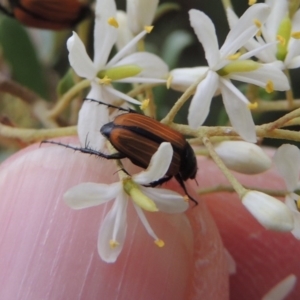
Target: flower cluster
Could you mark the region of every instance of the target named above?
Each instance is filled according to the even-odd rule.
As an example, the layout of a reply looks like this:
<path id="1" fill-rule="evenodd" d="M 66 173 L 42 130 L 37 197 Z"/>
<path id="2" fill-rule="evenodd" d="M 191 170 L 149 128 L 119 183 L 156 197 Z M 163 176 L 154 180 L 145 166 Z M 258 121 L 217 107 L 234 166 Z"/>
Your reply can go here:
<path id="1" fill-rule="evenodd" d="M 295 179 L 300 170 L 300 153 L 290 146 L 284 146 L 276 153 L 275 162 L 286 181 L 289 192 L 286 197 L 286 204 L 260 191 L 248 190 L 241 186 L 227 169 L 248 174 L 262 173 L 271 167 L 271 160 L 257 145 L 251 144 L 257 142 L 257 132 L 251 110 L 257 108 L 257 103 L 249 100 L 232 81 L 237 81 L 262 88 L 268 93 L 290 90 L 290 84 L 284 70 L 300 66 L 298 38 L 299 16 L 298 11 L 287 17 L 288 7 L 287 1 L 271 1 L 250 6 L 239 19 L 231 8 L 227 8 L 227 17 L 231 28 L 223 45 L 219 47 L 218 40 L 213 22 L 205 13 L 195 9 L 189 11 L 190 23 L 204 50 L 208 66 L 198 66 L 191 68 L 177 68 L 169 71 L 167 64 L 157 55 L 140 50 L 140 42 L 150 31 L 158 1 L 127 1 L 127 12 L 117 11 L 114 0 L 97 0 L 95 10 L 94 45 L 94 59 L 90 59 L 79 36 L 74 32 L 67 42 L 70 64 L 79 77 L 87 79 L 92 87 L 86 98 L 94 101 L 85 101 L 80 109 L 78 123 L 78 134 L 82 147 L 98 151 L 104 151 L 106 139 L 99 132 L 100 128 L 110 120 L 109 111 L 105 105 L 99 105 L 97 101 L 112 107 L 117 99 L 125 101 L 130 105 L 137 105 L 144 109 L 146 105 L 141 98 L 136 99 L 118 90 L 114 83 L 145 84 L 162 84 L 184 93 L 178 108 L 192 95 L 188 116 L 189 133 L 201 132 L 202 126 L 210 112 L 210 105 L 214 96 L 221 94 L 225 108 L 233 128 L 218 134 L 230 137 L 233 132 L 245 141 L 221 141 L 212 147 L 205 134 L 199 134 L 210 155 L 219 166 L 239 195 L 245 208 L 266 228 L 281 231 L 291 231 L 299 239 L 300 224 L 299 213 L 300 202 L 294 191 L 299 183 Z M 178 147 L 174 142 L 168 143 L 162 139 L 146 170 L 132 176 L 120 176 L 120 181 L 109 185 L 98 183 L 83 183 L 68 190 L 64 196 L 66 203 L 74 209 L 90 207 L 115 200 L 100 229 L 98 240 L 98 250 L 102 259 L 107 262 L 115 262 L 122 249 L 126 234 L 126 213 L 129 198 L 145 228 L 158 246 L 163 246 L 163 241 L 154 233 L 146 219 L 143 210 L 154 212 L 159 210 L 170 213 L 182 213 L 189 207 L 184 197 L 167 189 L 150 187 L 163 178 L 168 179 L 167 174 Z M 109 55 L 114 45 L 118 51 L 111 59 Z M 157 140 L 153 133 L 146 133 L 147 138 Z M 288 160 L 292 157 L 299 162 L 295 164 Z M 170 117 L 167 123 L 172 123 L 174 118 Z M 119 112 L 113 112 L 111 116 L 116 116 Z M 184 187 L 181 178 L 179 182 Z"/>

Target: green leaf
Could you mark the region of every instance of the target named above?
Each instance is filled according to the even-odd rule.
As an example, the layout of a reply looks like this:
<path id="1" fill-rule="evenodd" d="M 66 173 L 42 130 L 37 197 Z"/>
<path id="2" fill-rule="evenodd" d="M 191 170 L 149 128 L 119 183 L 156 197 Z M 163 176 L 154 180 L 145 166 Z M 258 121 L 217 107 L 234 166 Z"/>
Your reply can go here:
<path id="1" fill-rule="evenodd" d="M 182 30 L 177 30 L 173 32 L 167 37 L 167 38 L 163 46 L 161 57 L 167 63 L 170 68 L 171 69 L 172 69 L 176 66 L 181 54 L 184 49 L 192 44 L 194 40 L 192 36 L 189 32 Z"/>
<path id="2" fill-rule="evenodd" d="M 0 14 L 0 46 L 5 60 L 11 68 L 12 76 L 14 80 L 34 91 L 46 99 L 47 96 L 46 83 L 41 63 L 39 61 L 34 47 L 24 27 L 15 20 Z"/>
<path id="3" fill-rule="evenodd" d="M 71 88 L 75 85 L 73 70 L 70 68 L 63 77 L 58 84 L 57 88 L 57 92 L 58 96 L 62 96 L 64 94 Z"/>

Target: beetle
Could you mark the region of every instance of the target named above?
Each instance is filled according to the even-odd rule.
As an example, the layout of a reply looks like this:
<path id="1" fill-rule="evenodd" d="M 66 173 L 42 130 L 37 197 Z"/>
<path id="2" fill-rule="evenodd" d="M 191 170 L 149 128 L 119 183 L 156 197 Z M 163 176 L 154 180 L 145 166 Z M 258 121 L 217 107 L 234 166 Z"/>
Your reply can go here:
<path id="1" fill-rule="evenodd" d="M 6 14 L 17 19 L 20 22 L 25 25 L 37 28 L 44 29 L 59 30 L 73 27 L 75 25 L 91 13 L 91 11 L 88 5 L 82 1 L 76 0 L 8 0 L 7 7 L 0 5 L 0 10 Z"/>
<path id="2" fill-rule="evenodd" d="M 101 127 L 100 131 L 108 140 L 118 152 L 111 154 L 105 154 L 89 148 L 87 145 L 83 148 L 75 147 L 57 142 L 49 141 L 43 141 L 43 142 L 61 145 L 81 152 L 95 155 L 109 159 L 119 159 L 128 158 L 134 164 L 142 168 L 147 168 L 153 155 L 157 150 L 161 143 L 168 142 L 172 145 L 173 151 L 173 157 L 165 177 L 149 184 L 149 186 L 154 187 L 167 181 L 174 177 L 178 182 L 190 199 L 197 205 L 197 201 L 189 195 L 185 186 L 184 181 L 191 179 L 195 179 L 197 171 L 197 161 L 193 149 L 181 133 L 147 116 L 138 113 L 130 109 L 126 109 L 102 102 L 94 99 L 86 98 L 88 100 L 112 108 L 127 112 L 119 115 L 111 122 L 105 124 Z"/>

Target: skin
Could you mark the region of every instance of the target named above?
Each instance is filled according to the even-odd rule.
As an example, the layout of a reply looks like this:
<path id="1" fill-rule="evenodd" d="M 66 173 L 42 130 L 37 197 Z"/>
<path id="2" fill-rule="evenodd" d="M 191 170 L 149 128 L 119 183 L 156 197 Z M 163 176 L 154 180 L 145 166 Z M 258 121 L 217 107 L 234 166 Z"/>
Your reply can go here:
<path id="1" fill-rule="evenodd" d="M 236 197 L 231 194 L 220 193 L 198 198 L 199 205 L 190 209 L 186 215 L 168 215 L 160 213 L 146 213 L 148 220 L 155 232 L 165 243 L 165 247 L 158 248 L 144 229 L 130 204 L 128 208 L 128 228 L 124 247 L 116 263 L 108 264 L 102 261 L 98 255 L 96 246 L 98 230 L 104 216 L 112 203 L 76 211 L 68 207 L 61 198 L 64 192 L 73 186 L 82 182 L 111 182 L 117 180 L 114 163 L 51 145 L 33 145 L 17 153 L 0 166 L 0 235 L 1 239 L 0 256 L 0 299 L 171 299 L 229 299 L 229 287 L 232 299 L 255 299 L 262 296 L 275 284 L 291 273 L 300 275 L 299 263 L 296 259 L 300 244 L 288 233 L 280 234 L 266 231 L 248 214 Z M 199 158 L 199 171 L 197 177 L 200 187 L 214 185 L 225 180 L 211 161 Z M 229 286 L 228 264 L 220 235 L 225 245 L 237 263 L 237 273 L 231 277 Z M 272 171 L 266 179 L 278 189 L 278 183 L 283 184 Z M 182 192 L 174 180 L 164 186 Z M 60 139 L 61 142 L 75 144 L 76 139 Z M 244 175 L 243 179 L 250 185 L 255 180 Z M 190 192 L 197 187 L 192 183 L 187 186 Z M 260 175 L 257 183 L 265 185 Z"/>

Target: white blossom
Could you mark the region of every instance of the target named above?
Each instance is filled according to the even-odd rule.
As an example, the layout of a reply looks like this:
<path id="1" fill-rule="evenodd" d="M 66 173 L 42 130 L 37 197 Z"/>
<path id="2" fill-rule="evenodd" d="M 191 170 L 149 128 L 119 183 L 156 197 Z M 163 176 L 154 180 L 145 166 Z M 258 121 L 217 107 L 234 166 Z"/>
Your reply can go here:
<path id="1" fill-rule="evenodd" d="M 147 169 L 131 177 L 126 178 L 121 181 L 110 184 L 87 183 L 83 183 L 69 189 L 64 195 L 64 199 L 68 205 L 75 209 L 80 209 L 100 205 L 109 201 L 114 200 L 112 207 L 105 217 L 100 228 L 98 238 L 98 251 L 101 258 L 105 261 L 110 263 L 115 262 L 123 248 L 127 229 L 127 208 L 129 196 L 131 197 L 135 209 L 148 234 L 152 236 L 158 246 L 163 246 L 163 242 L 157 236 L 152 229 L 143 212 L 143 209 L 154 212 L 159 211 L 170 213 L 179 213 L 183 212 L 188 208 L 188 204 L 183 197 L 177 193 L 167 189 L 146 187 L 149 184 L 163 177 L 166 173 L 172 160 L 173 154 L 173 150 L 170 143 L 162 143 L 155 154 L 153 156 Z"/>
<path id="2" fill-rule="evenodd" d="M 140 105 L 141 103 L 125 94 L 120 92 L 113 88 L 110 82 L 143 83 L 164 83 L 168 71 L 168 67 L 160 58 L 153 54 L 145 52 L 137 52 L 128 55 L 129 51 L 141 38 L 147 34 L 146 30 L 142 31 L 117 53 L 112 59 L 108 61 L 108 57 L 117 39 L 117 29 L 113 26 L 117 26 L 115 19 L 116 13 L 116 8 L 114 0 L 97 0 L 95 13 L 94 44 L 94 57 L 93 61 L 90 59 L 82 42 L 75 32 L 68 40 L 67 43 L 70 64 L 78 75 L 91 81 L 91 90 L 87 97 L 102 101 L 107 103 L 111 103 L 115 100 L 120 98 L 134 104 Z M 108 122 L 108 113 L 105 106 L 85 101 L 79 113 L 78 130 L 79 138 L 82 145 L 88 144 L 91 148 L 98 150 L 102 148 L 105 140 L 99 133 L 100 126 Z"/>
<path id="3" fill-rule="evenodd" d="M 300 33 L 300 10 L 297 10 L 290 19 L 289 12 L 289 1 L 285 0 L 267 0 L 264 2 L 271 7 L 271 12 L 269 17 L 263 25 L 261 29 L 262 35 L 261 37 L 257 37 L 250 40 L 244 46 L 249 50 L 256 49 L 268 43 L 272 43 L 273 45 L 264 49 L 264 50 L 257 53 L 256 55 L 262 62 L 271 63 L 277 62 L 282 69 L 289 69 L 298 68 L 300 65 L 300 39 L 299 41 Z M 228 8 L 227 13 L 228 21 L 231 28 L 238 22 L 238 18 L 232 9 Z"/>
<path id="4" fill-rule="evenodd" d="M 278 148 L 275 154 L 274 159 L 275 164 L 279 172 L 283 178 L 285 182 L 287 189 L 289 193 L 285 196 L 285 202 L 287 206 L 291 211 L 293 215 L 294 219 L 294 228 L 291 233 L 298 239 L 300 239 L 300 210 L 299 212 L 300 200 L 299 196 L 295 192 L 300 186 L 299 180 L 300 168 L 300 154 L 299 150 L 295 145 L 285 144 Z"/>
<path id="5" fill-rule="evenodd" d="M 268 155 L 258 146 L 254 144 L 242 141 L 223 141 L 215 146 L 215 150 L 222 160 L 226 166 L 230 169 L 240 173 L 249 174 L 256 174 L 264 172 L 269 169 L 272 165 L 272 161 Z"/>
<path id="6" fill-rule="evenodd" d="M 269 45 L 263 46 L 262 48 L 243 54 L 236 52 L 259 31 L 259 24 L 264 23 L 268 16 L 270 11 L 269 5 L 263 4 L 257 4 L 250 7 L 238 21 L 228 34 L 223 46 L 219 49 L 218 42 L 213 23 L 203 12 L 192 9 L 189 11 L 191 24 L 196 34 L 204 49 L 206 59 L 209 65 L 206 69 L 202 67 L 179 69 L 171 70 L 172 87 L 181 87 L 185 86 L 185 89 L 199 78 L 205 77 L 198 85 L 195 94 L 192 99 L 189 109 L 188 122 L 192 128 L 198 128 L 205 120 L 209 112 L 211 100 L 218 90 L 221 92 L 225 108 L 228 114 L 233 127 L 246 141 L 252 142 L 256 141 L 255 127 L 249 107 L 249 100 L 232 84 L 231 80 L 236 80 L 257 85 L 266 88 L 271 91 L 273 88 L 280 91 L 289 89 L 289 84 L 286 77 L 277 65 L 267 64 L 261 64 L 248 59 Z"/>
<path id="7" fill-rule="evenodd" d="M 290 211 L 285 204 L 277 199 L 266 194 L 258 191 L 248 191 L 241 200 L 243 204 L 251 214 L 255 217 L 258 222 L 266 228 L 277 231 L 291 231 L 293 228 L 293 217 Z"/>

